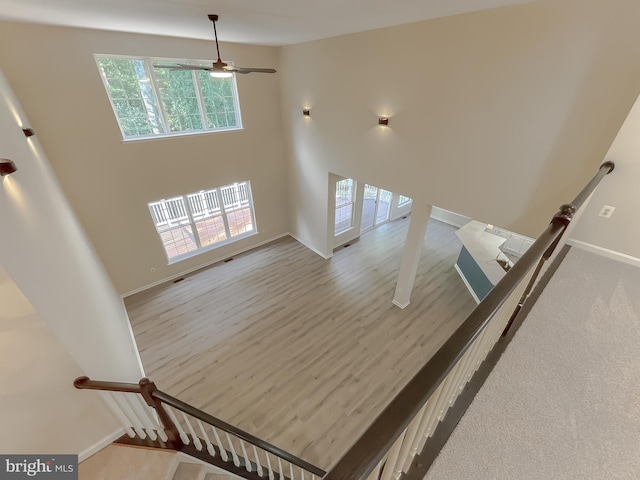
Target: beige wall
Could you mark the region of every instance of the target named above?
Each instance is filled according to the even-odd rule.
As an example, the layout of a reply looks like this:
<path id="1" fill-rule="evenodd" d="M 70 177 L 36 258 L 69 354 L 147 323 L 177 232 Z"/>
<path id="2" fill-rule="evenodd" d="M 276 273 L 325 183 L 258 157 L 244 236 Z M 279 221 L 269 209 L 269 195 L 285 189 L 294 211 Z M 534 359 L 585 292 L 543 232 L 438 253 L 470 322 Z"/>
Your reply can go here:
<path id="1" fill-rule="evenodd" d="M 95 392 L 77 390 L 72 386 L 73 378 L 84 374 L 53 333 L 42 320 L 7 273 L 0 266 L 0 366 L 0 424 L 2 428 L 0 439 L 0 451 L 6 454 L 81 453 L 88 451 L 120 429 L 114 416 Z"/>
<path id="2" fill-rule="evenodd" d="M 25 110 L 77 215 L 92 241 L 120 293 L 130 292 L 287 231 L 285 175 L 279 107 L 279 74 L 238 76 L 238 86 L 244 127 L 242 131 L 123 143 L 118 127 L 93 58 L 93 53 L 139 55 L 175 58 L 210 58 L 213 54 L 213 42 L 0 22 L 0 63 Z M 255 203 L 259 235 L 170 266 L 150 218 L 146 204 L 151 201 L 238 181 L 250 179 Z M 277 49 L 273 48 L 222 44 L 223 55 L 242 66 L 278 67 Z"/>
<path id="3" fill-rule="evenodd" d="M 536 236 L 561 204 L 571 199 L 597 168 L 640 89 L 640 3 L 634 0 L 615 0 L 611 2 L 567 1 L 545 1 L 446 18 L 285 47 L 281 51 L 284 128 L 290 158 L 291 230 L 306 243 L 325 253 L 331 249 L 326 243 L 326 196 L 328 171 L 350 177 L 531 236 Z M 390 115 L 389 128 L 377 127 L 377 115 Z M 311 118 L 302 118 L 302 107 L 311 107 Z"/>
<path id="4" fill-rule="evenodd" d="M 606 159 L 615 162 L 616 166 L 613 172 L 604 178 L 573 231 L 572 238 L 597 248 L 601 253 L 616 252 L 624 255 L 615 257 L 625 260 L 624 256 L 634 257 L 626 260 L 640 266 L 640 222 L 638 218 L 638 209 L 640 202 L 640 97 L 632 109 L 606 155 Z M 604 205 L 614 206 L 615 210 L 609 220 L 598 215 Z"/>

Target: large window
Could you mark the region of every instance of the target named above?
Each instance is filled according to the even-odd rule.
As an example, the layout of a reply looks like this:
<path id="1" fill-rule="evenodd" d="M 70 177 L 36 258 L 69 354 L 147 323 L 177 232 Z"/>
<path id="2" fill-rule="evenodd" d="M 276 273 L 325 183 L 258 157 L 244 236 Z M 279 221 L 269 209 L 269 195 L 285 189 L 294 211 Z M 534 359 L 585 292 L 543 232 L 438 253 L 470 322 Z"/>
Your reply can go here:
<path id="1" fill-rule="evenodd" d="M 155 67 L 159 65 L 167 65 L 192 61 L 144 58 L 120 57 L 96 55 L 96 61 L 124 139 L 135 139 L 191 133 L 238 129 L 242 128 L 235 80 L 234 76 L 227 78 L 214 78 L 207 71 L 175 70 Z"/>
<path id="2" fill-rule="evenodd" d="M 161 239 L 170 264 L 201 251 L 205 251 L 256 233 L 254 211 L 249 181 L 233 184 L 149 203 L 148 206 L 157 231 Z"/>
<path id="3" fill-rule="evenodd" d="M 354 183 L 353 179 L 344 179 L 336 182 L 335 213 L 335 236 L 353 227 L 354 205 Z"/>

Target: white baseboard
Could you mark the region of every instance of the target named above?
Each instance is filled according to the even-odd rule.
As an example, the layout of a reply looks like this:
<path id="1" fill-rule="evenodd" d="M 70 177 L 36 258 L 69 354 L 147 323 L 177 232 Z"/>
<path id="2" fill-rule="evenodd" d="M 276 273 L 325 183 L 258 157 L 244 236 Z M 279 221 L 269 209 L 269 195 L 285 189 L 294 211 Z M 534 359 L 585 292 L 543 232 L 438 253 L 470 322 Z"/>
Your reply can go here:
<path id="1" fill-rule="evenodd" d="M 460 269 L 456 263 L 454 266 L 455 269 L 458 273 L 470 293 L 477 304 L 479 304 L 480 300 L 475 293 L 465 276 Z"/>
<path id="2" fill-rule="evenodd" d="M 288 235 L 306 247 L 325 259 L 329 259 L 333 257 L 333 252 L 329 255 L 326 254 L 321 252 L 315 248 L 309 245 L 303 241 L 293 234 L 289 232 Z"/>
<path id="3" fill-rule="evenodd" d="M 108 446 L 123 435 L 125 434 L 124 428 L 120 428 L 114 432 L 85 450 L 79 453 L 78 457 L 78 461 L 81 462 L 92 456 Z"/>
<path id="4" fill-rule="evenodd" d="M 401 309 L 403 309 L 407 307 L 410 303 L 410 300 L 407 301 L 403 303 L 398 302 L 395 298 L 394 300 L 393 298 L 392 303 Z"/>
<path id="5" fill-rule="evenodd" d="M 431 218 L 456 227 L 460 228 L 467 224 L 472 219 L 463 215 L 440 208 L 433 205 L 431 213 Z"/>
<path id="6" fill-rule="evenodd" d="M 144 286 L 123 294 L 121 296 L 122 299 L 154 287 L 171 281 L 207 267 L 225 260 L 226 259 L 249 251 L 289 235 L 295 238 L 290 233 L 283 233 L 260 242 L 246 247 L 220 257 L 216 258 L 192 268 Z"/>
<path id="7" fill-rule="evenodd" d="M 639 258 L 601 247 L 574 239 L 568 239 L 566 243 L 577 248 L 627 264 L 640 267 L 640 260 Z"/>

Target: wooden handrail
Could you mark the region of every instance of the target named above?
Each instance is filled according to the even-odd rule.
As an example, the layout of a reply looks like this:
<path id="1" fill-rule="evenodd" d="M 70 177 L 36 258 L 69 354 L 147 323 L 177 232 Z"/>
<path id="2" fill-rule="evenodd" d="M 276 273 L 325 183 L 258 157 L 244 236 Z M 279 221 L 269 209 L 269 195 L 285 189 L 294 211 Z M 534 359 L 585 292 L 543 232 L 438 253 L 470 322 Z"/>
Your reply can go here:
<path id="1" fill-rule="evenodd" d="M 92 380 L 86 376 L 82 376 L 75 379 L 73 383 L 75 388 L 80 389 L 85 389 L 109 391 L 115 391 L 129 393 L 142 393 L 142 390 L 139 384 L 119 382 L 101 381 Z"/>
<path id="2" fill-rule="evenodd" d="M 230 433 L 232 433 L 237 437 L 248 442 L 285 460 L 304 469 L 305 470 L 318 476 L 322 477 L 327 473 L 318 467 L 307 462 L 286 451 L 223 421 L 184 402 L 161 391 L 157 390 L 152 395 L 163 403 L 171 406 L 191 416 Z"/>
<path id="3" fill-rule="evenodd" d="M 403 388 L 324 478 L 324 480 L 363 480 L 376 466 L 435 391 L 485 327 L 507 298 L 551 244 L 564 232 L 565 225 L 559 222 L 552 222 L 537 240 L 514 265 L 453 334 L 432 357 Z"/>
<path id="4" fill-rule="evenodd" d="M 89 376 L 77 377 L 73 385 L 79 389 L 85 389 L 114 391 L 128 393 L 137 393 L 142 395 L 149 406 L 156 410 L 168 436 L 171 443 L 182 445 L 176 426 L 171 420 L 163 406 L 165 404 L 177 409 L 195 418 L 234 435 L 239 438 L 291 463 L 319 477 L 323 477 L 327 472 L 286 451 L 244 431 L 157 389 L 154 383 L 146 378 L 141 379 L 139 384 L 90 380 Z"/>
<path id="5" fill-rule="evenodd" d="M 591 194 L 602 179 L 615 168 L 615 164 L 609 161 L 602 164 L 597 173 L 575 198 L 571 204 L 563 205 L 553 218 L 550 224 L 534 243 L 506 274 L 436 353 L 403 388 L 360 437 L 327 474 L 323 480 L 364 480 L 376 467 L 425 404 L 504 303 L 510 295 L 536 264 L 535 275 L 539 273 L 541 265 L 538 260 L 548 258 L 556 247 L 573 216 Z M 528 285 L 532 286 L 536 280 L 532 278 Z"/>
<path id="6" fill-rule="evenodd" d="M 612 161 L 606 161 L 600 165 L 599 169 L 597 173 L 582 190 L 574 199 L 571 203 L 578 211 L 580 208 L 592 193 L 603 178 L 610 173 L 615 169 L 615 163 Z"/>

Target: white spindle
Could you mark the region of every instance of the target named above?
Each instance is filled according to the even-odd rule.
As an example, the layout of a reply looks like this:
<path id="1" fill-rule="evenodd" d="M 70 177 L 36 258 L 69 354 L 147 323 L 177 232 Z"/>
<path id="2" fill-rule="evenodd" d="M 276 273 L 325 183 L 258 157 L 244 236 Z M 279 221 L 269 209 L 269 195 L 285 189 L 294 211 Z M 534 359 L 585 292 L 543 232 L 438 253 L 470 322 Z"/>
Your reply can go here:
<path id="1" fill-rule="evenodd" d="M 427 404 L 426 409 L 410 450 L 410 454 L 406 460 L 403 469 L 406 472 L 409 467 L 410 461 L 418 452 L 418 447 L 421 441 L 421 438 L 425 435 L 429 425 L 436 414 L 435 410 L 439 398 L 442 394 L 444 384 L 441 383 L 429 400 Z"/>
<path id="2" fill-rule="evenodd" d="M 128 419 L 129 423 L 141 439 L 145 439 L 147 435 L 143 428 L 141 427 L 135 414 L 128 403 L 126 397 L 129 394 L 123 393 L 119 393 L 112 396 L 124 414 Z"/>
<path id="3" fill-rule="evenodd" d="M 407 429 L 399 436 L 399 437 L 394 444 L 389 453 L 382 474 L 381 480 L 390 480 L 393 478 L 396 466 L 401 448 L 406 435 Z"/>
<path id="4" fill-rule="evenodd" d="M 191 442 L 189 438 L 184 429 L 178 420 L 175 414 L 172 409 L 173 408 L 168 407 L 170 408 L 166 408 L 166 410 L 168 414 L 177 428 L 179 432 L 180 437 L 183 443 L 186 445 L 190 444 Z"/>
<path id="5" fill-rule="evenodd" d="M 222 443 L 216 428 L 212 426 L 211 425 L 212 432 L 213 430 L 215 440 L 219 450 L 221 458 L 226 462 L 230 461 L 229 460 L 228 455 L 226 449 Z"/>
<path id="6" fill-rule="evenodd" d="M 244 441 L 240 438 L 240 442 L 243 458 L 244 458 L 245 468 L 247 472 L 251 472 L 252 471 L 251 462 L 246 449 Z"/>
<path id="7" fill-rule="evenodd" d="M 291 480 L 295 480 L 295 477 L 293 468 L 293 464 L 289 462 L 289 477 Z"/>
<path id="8" fill-rule="evenodd" d="M 258 452 L 255 445 L 252 445 L 252 448 L 254 456 L 256 466 L 256 470 L 259 476 L 264 476 L 264 473 L 260 458 L 259 457 Z"/>
<path id="9" fill-rule="evenodd" d="M 228 433 L 226 431 L 225 433 L 229 446 L 232 456 L 234 465 L 239 468 L 240 464 L 239 458 L 236 452 L 230 437 Z"/>
<path id="10" fill-rule="evenodd" d="M 124 414 L 120 406 L 114 398 L 112 392 L 104 391 L 100 391 L 101 395 L 105 401 L 118 418 L 127 435 L 131 438 L 135 438 L 136 434 L 132 428 L 130 422 Z"/>
<path id="11" fill-rule="evenodd" d="M 281 458 L 279 457 L 278 456 L 278 460 L 279 474 L 280 480 L 284 480 L 284 470 L 282 464 Z"/>
<path id="12" fill-rule="evenodd" d="M 215 450 L 211 442 L 203 424 L 202 423 L 198 418 L 197 422 L 199 429 L 206 444 L 207 449 L 208 453 L 212 456 L 215 456 L 216 454 Z"/>
<path id="13" fill-rule="evenodd" d="M 367 480 L 378 480 L 382 467 L 386 458 L 386 454 L 382 459 L 372 471 L 367 478 Z"/>
<path id="14" fill-rule="evenodd" d="M 184 420 L 186 424 L 192 439 L 193 439 L 193 443 L 197 450 L 201 451 L 203 447 L 203 446 L 198 436 L 196 435 L 192 425 L 188 418 L 184 412 L 181 412 Z"/>
<path id="15" fill-rule="evenodd" d="M 148 408 L 149 408 L 140 395 L 130 395 L 129 399 L 132 405 L 137 412 L 138 417 L 145 428 L 147 433 L 151 440 L 156 441 L 158 437 L 156 433 L 158 426 L 153 418 L 149 416 Z"/>
<path id="16" fill-rule="evenodd" d="M 427 402 L 420 411 L 417 416 L 413 419 L 408 428 L 402 446 L 399 456 L 399 461 L 397 462 L 393 472 L 394 478 L 399 478 L 404 469 L 403 468 L 404 464 L 411 458 L 410 452 L 417 433 L 428 406 L 429 402 Z"/>
<path id="17" fill-rule="evenodd" d="M 275 480 L 275 477 L 273 469 L 271 464 L 269 452 L 265 451 L 267 466 L 268 470 L 268 474 L 269 480 Z"/>

